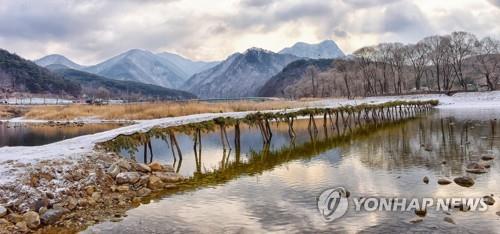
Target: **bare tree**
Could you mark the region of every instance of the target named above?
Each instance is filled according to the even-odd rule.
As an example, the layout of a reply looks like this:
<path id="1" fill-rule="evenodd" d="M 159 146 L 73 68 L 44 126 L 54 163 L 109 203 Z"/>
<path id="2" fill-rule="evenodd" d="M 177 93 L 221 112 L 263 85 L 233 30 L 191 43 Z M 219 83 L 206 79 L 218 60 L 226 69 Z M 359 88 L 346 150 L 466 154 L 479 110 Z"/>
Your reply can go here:
<path id="1" fill-rule="evenodd" d="M 496 90 L 500 75 L 500 41 L 497 40 L 490 37 L 484 37 L 478 44 L 476 48 L 476 53 L 474 67 L 477 72 L 482 74 L 484 77 L 489 90 Z"/>
<path id="2" fill-rule="evenodd" d="M 476 37 L 472 34 L 467 32 L 453 32 L 450 36 L 450 40 L 449 47 L 450 51 L 451 63 L 454 73 L 461 87 L 465 90 L 467 90 L 468 81 L 466 79 L 464 75 L 463 68 L 464 60 L 473 55 L 474 51 L 474 47 L 476 46 L 478 42 Z"/>
<path id="3" fill-rule="evenodd" d="M 426 66 L 428 62 L 428 56 L 429 48 L 426 44 L 422 43 L 418 43 L 414 45 L 410 44 L 404 47 L 404 51 L 409 62 L 411 66 L 414 77 L 416 91 L 421 89 L 421 81 L 425 71 Z"/>
<path id="4" fill-rule="evenodd" d="M 305 75 L 306 77 L 310 77 L 312 86 L 312 97 L 317 97 L 317 89 L 316 78 L 318 74 L 318 71 L 316 67 L 312 65 L 311 65 L 306 68 Z"/>
<path id="5" fill-rule="evenodd" d="M 436 81 L 437 85 L 438 91 L 442 90 L 441 82 L 442 77 L 441 76 L 442 72 L 442 68 L 445 58 L 444 59 L 445 54 L 444 52 L 447 48 L 447 43 L 448 39 L 444 37 L 436 35 L 437 36 L 432 36 L 424 38 L 418 43 L 422 43 L 427 46 L 429 51 L 427 55 L 431 64 L 432 64 L 435 70 Z"/>

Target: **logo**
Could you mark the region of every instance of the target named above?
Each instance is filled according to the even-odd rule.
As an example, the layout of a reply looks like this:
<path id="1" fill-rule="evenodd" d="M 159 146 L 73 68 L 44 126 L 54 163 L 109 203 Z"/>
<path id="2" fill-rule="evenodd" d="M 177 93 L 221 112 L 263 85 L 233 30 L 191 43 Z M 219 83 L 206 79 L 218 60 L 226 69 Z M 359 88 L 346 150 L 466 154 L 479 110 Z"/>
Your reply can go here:
<path id="1" fill-rule="evenodd" d="M 335 220 L 343 216 L 347 212 L 348 208 L 348 201 L 346 189 L 342 187 L 332 188 L 326 190 L 321 193 L 318 199 L 317 203 L 318 209 L 325 221 L 330 222 Z"/>

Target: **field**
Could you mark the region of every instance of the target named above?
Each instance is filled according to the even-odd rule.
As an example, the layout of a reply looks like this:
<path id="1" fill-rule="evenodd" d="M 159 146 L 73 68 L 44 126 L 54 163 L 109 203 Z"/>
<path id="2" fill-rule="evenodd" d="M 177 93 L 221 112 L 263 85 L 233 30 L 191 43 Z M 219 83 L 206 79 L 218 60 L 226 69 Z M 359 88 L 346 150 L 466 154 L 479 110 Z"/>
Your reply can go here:
<path id="1" fill-rule="evenodd" d="M 129 104 L 91 105 L 77 104 L 58 106 L 34 106 L 29 108 L 23 116 L 28 119 L 51 120 L 73 120 L 77 118 L 95 118 L 105 120 L 141 120 L 180 116 L 195 114 L 206 113 L 233 112 L 242 111 L 265 110 L 281 109 L 303 107 L 307 105 L 307 102 L 293 101 L 268 101 L 258 102 L 252 101 L 220 102 L 215 103 L 207 102 L 196 102 L 169 102 L 151 103 Z"/>

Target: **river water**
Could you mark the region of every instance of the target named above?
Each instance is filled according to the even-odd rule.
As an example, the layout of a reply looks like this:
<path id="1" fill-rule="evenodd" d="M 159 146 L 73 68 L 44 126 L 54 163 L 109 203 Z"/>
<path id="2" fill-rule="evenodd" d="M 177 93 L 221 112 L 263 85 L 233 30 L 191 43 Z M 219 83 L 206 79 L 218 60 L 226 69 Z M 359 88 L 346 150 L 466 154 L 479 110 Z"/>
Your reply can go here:
<path id="1" fill-rule="evenodd" d="M 321 126 L 317 137 L 311 136 L 307 130 L 307 120 L 296 122 L 297 139 L 291 144 L 285 124 L 273 125 L 273 137 L 270 147 L 263 147 L 261 136 L 257 129 L 242 125 L 241 153 L 235 152 L 233 143 L 231 151 L 222 149 L 219 132 L 206 133 L 202 137 L 201 165 L 196 164 L 192 138 L 185 135 L 177 135 L 183 154 L 183 159 L 179 166 L 179 159 L 174 160 L 170 147 L 165 141 L 158 139 L 152 141 L 154 160 L 172 164 L 184 175 L 192 178 L 192 183 L 177 190 L 127 212 L 127 216 L 119 222 L 104 222 L 88 228 L 85 233 L 197 233 L 201 233 L 323 232 L 357 233 L 362 232 L 435 232 L 500 233 L 499 201 L 485 212 L 461 211 L 455 209 L 447 212 L 428 209 L 426 216 L 418 223 L 409 222 L 418 218 L 413 211 L 389 211 L 356 212 L 352 203 L 344 216 L 332 222 L 325 222 L 317 209 L 317 198 L 324 189 L 342 186 L 349 190 L 352 197 L 427 197 L 434 198 L 457 197 L 481 197 L 491 194 L 497 201 L 500 194 L 500 167 L 498 162 L 500 145 L 499 122 L 496 118 L 500 112 L 493 110 L 441 110 L 418 118 L 399 123 L 347 133 L 345 137 L 340 137 L 329 129 L 327 138 Z M 491 165 L 487 173 L 478 175 L 465 172 L 465 165 L 474 162 L 481 162 L 481 156 L 492 155 L 497 159 L 485 162 Z M 438 185 L 436 181 L 440 178 L 452 178 L 467 175 L 475 179 L 474 186 L 467 188 L 456 184 Z M 140 146 L 134 157 L 139 161 L 144 160 Z M 121 153 L 124 157 L 131 157 L 129 150 L 123 149 Z M 227 130 L 232 144 L 233 130 Z M 444 221 L 445 217 L 451 218 L 455 224 Z M 430 181 L 427 185 L 422 180 L 425 175 Z"/>
<path id="2" fill-rule="evenodd" d="M 92 134 L 116 128 L 122 126 L 122 124 L 87 124 L 83 125 L 71 124 L 51 124 L 39 123 L 35 124 L 27 123 L 18 123 L 0 122 L 0 147 L 7 146 L 35 146 L 47 144 L 75 137 L 83 135 Z"/>

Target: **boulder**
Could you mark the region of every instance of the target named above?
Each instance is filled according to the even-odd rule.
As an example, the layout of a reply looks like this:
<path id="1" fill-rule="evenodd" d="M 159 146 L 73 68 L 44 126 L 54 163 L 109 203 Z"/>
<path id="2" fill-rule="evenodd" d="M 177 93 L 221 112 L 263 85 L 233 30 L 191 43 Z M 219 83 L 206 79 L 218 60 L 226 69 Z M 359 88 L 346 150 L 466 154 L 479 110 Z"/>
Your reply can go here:
<path id="1" fill-rule="evenodd" d="M 441 185 L 447 185 L 452 183 L 453 182 L 449 180 L 444 178 L 439 178 L 441 179 L 438 179 L 437 183 Z"/>
<path id="2" fill-rule="evenodd" d="M 135 170 L 140 172 L 147 173 L 151 172 L 153 170 L 147 165 L 142 163 L 139 163 L 135 164 L 134 168 Z"/>
<path id="3" fill-rule="evenodd" d="M 458 177 L 454 179 L 454 182 L 459 185 L 463 187 L 469 187 L 473 186 L 475 182 L 474 181 L 473 179 L 467 176 L 461 176 L 463 177 Z"/>
<path id="4" fill-rule="evenodd" d="M 159 177 L 163 182 L 168 183 L 173 182 L 177 182 L 183 179 L 179 174 L 172 172 L 154 172 L 153 175 Z"/>
<path id="5" fill-rule="evenodd" d="M 153 162 L 148 165 L 152 171 L 162 171 L 163 169 L 163 167 L 159 162 L 155 161 Z"/>
<path id="6" fill-rule="evenodd" d="M 8 211 L 7 210 L 4 206 L 0 206 L 0 218 L 4 217 L 5 216 L 6 216 Z"/>
<path id="7" fill-rule="evenodd" d="M 148 188 L 154 190 L 160 189 L 163 188 L 164 184 L 160 178 L 154 175 L 149 177 Z"/>
<path id="8" fill-rule="evenodd" d="M 137 172 L 121 172 L 123 173 L 119 173 L 116 177 L 116 182 L 119 184 L 133 184 L 140 180 L 141 175 Z"/>
<path id="9" fill-rule="evenodd" d="M 23 217 L 24 221 L 29 228 L 33 229 L 37 228 L 40 224 L 40 219 L 39 214 L 33 211 L 29 211 L 25 213 L 24 212 Z"/>
<path id="10" fill-rule="evenodd" d="M 59 220 L 65 212 L 61 209 L 49 209 L 40 217 L 42 224 L 46 225 L 53 224 Z"/>

